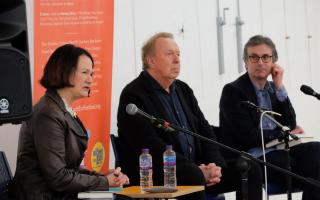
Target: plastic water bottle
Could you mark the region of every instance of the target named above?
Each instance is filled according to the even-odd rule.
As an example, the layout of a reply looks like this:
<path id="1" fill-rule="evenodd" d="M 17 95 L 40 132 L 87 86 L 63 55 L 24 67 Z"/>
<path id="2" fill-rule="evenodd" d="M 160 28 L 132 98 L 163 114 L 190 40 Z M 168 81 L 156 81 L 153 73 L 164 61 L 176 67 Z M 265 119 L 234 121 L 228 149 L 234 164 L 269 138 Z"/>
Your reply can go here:
<path id="1" fill-rule="evenodd" d="M 139 158 L 140 174 L 140 188 L 142 192 L 145 188 L 149 188 L 153 187 L 152 170 L 152 157 L 149 153 L 149 149 L 145 148 L 146 149 L 142 149 L 142 153 Z"/>
<path id="2" fill-rule="evenodd" d="M 163 154 L 163 158 L 164 176 L 164 187 L 172 188 L 176 188 L 177 184 L 176 175 L 176 155 L 174 151 L 173 150 L 172 145 L 168 145 L 166 146 L 166 150 Z"/>

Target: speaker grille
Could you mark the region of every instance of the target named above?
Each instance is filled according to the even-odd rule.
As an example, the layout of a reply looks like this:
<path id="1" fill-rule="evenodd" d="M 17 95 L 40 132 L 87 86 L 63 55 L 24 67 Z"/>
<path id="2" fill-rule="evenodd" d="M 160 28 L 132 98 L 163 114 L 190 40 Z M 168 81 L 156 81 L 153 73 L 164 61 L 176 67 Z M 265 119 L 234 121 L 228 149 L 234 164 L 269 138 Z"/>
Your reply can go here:
<path id="1" fill-rule="evenodd" d="M 12 122 L 13 123 L 19 123 L 23 119 L 31 115 L 32 109 L 31 86 L 30 78 L 29 61 L 27 57 L 21 52 L 13 48 L 0 48 L 0 112 L 0 123 Z"/>

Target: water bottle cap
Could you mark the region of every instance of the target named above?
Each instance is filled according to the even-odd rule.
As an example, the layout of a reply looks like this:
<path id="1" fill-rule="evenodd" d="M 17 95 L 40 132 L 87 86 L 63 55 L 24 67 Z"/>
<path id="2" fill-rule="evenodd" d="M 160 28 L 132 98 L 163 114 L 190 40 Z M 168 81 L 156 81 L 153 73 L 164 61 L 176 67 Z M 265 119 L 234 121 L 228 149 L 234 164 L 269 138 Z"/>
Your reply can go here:
<path id="1" fill-rule="evenodd" d="M 166 150 L 172 150 L 173 148 L 173 146 L 171 145 L 166 145 Z"/>
<path id="2" fill-rule="evenodd" d="M 142 153 L 149 153 L 149 149 L 147 148 L 143 148 L 142 151 Z"/>

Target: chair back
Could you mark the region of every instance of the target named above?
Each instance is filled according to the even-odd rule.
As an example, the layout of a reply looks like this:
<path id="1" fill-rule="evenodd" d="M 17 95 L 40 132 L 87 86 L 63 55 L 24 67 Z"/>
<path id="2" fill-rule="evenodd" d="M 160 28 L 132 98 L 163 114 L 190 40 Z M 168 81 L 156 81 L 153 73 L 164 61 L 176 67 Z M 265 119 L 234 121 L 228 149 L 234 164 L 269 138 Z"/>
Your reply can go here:
<path id="1" fill-rule="evenodd" d="M 112 145 L 114 153 L 115 159 L 115 167 L 119 167 L 120 165 L 120 159 L 119 155 L 120 157 L 119 146 L 119 140 L 118 136 L 114 135 L 115 134 L 110 134 L 110 138 Z"/>
<path id="2" fill-rule="evenodd" d="M 0 199 L 3 200 L 8 200 L 9 198 L 8 190 L 8 186 L 12 179 L 12 174 L 8 163 L 4 152 L 2 151 L 0 151 Z"/>
<path id="3" fill-rule="evenodd" d="M 287 193 L 287 189 L 286 185 L 283 185 L 278 183 L 270 182 L 269 182 L 267 183 L 268 187 L 268 191 L 267 191 L 269 196 L 272 195 L 286 194 Z M 302 192 L 302 190 L 298 188 L 292 188 L 292 191 L 290 192 L 294 193 L 298 192 Z"/>

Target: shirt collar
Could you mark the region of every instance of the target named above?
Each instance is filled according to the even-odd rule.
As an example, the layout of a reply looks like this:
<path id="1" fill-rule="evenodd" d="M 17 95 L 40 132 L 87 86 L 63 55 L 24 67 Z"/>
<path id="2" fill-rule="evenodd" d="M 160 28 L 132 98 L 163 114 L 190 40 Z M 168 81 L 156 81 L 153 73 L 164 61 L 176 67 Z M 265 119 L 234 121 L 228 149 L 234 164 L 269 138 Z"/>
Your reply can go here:
<path id="1" fill-rule="evenodd" d="M 265 92 L 269 91 L 269 92 L 273 93 L 274 91 L 272 87 L 270 82 L 268 80 L 266 83 L 263 89 L 259 89 L 251 80 L 253 87 L 254 85 L 254 88 L 256 93 L 261 92 Z"/>
<path id="2" fill-rule="evenodd" d="M 69 106 L 64 98 L 62 98 L 63 102 L 64 102 L 65 108 L 71 115 L 72 117 L 76 117 L 77 115 L 75 111 Z"/>
<path id="3" fill-rule="evenodd" d="M 150 82 L 151 86 L 153 90 L 161 91 L 167 93 L 169 93 L 164 89 L 163 89 L 159 83 L 145 70 L 144 72 L 143 70 L 143 72 L 146 77 Z M 172 84 L 171 84 L 169 88 L 170 90 L 170 92 L 174 92 L 176 89 L 175 79 Z"/>

